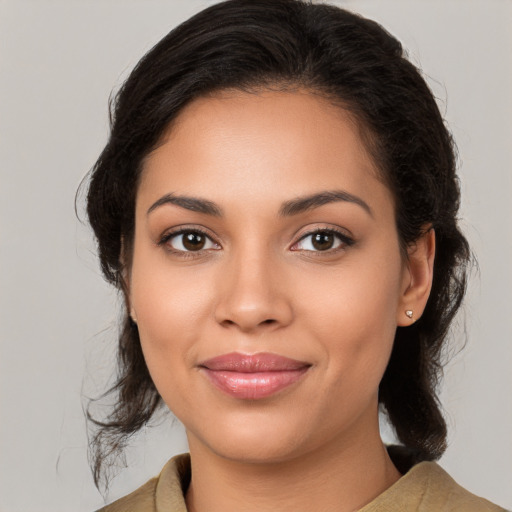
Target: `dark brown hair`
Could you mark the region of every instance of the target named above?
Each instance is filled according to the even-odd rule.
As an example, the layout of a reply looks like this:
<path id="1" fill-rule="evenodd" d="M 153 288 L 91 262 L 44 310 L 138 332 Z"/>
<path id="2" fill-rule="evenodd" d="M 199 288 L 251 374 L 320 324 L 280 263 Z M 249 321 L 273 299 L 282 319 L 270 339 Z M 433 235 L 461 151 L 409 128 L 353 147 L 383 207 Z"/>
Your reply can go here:
<path id="1" fill-rule="evenodd" d="M 111 104 L 111 133 L 107 144 L 91 172 L 87 200 L 87 213 L 97 240 L 102 271 L 108 281 L 123 291 L 123 263 L 129 260 L 134 231 L 135 198 L 143 160 L 186 104 L 198 97 L 227 88 L 250 90 L 264 87 L 286 89 L 299 87 L 325 95 L 351 112 L 357 120 L 376 164 L 395 198 L 397 230 L 403 248 L 421 237 L 426 226 L 434 227 L 436 235 L 436 252 L 432 292 L 422 317 L 410 327 L 398 327 L 392 355 L 380 386 L 379 400 L 396 431 L 397 436 L 416 461 L 437 459 L 446 448 L 446 427 L 435 392 L 442 368 L 441 351 L 451 322 L 465 293 L 466 273 L 470 254 L 467 241 L 456 226 L 460 198 L 453 142 L 434 99 L 420 71 L 408 61 L 400 43 L 377 23 L 340 8 L 293 0 L 230 0 L 209 7 L 173 30 L 141 59 Z M 143 357 L 137 328 L 125 312 L 119 338 L 117 381 L 107 393 L 116 397 L 113 407 L 104 420 L 92 419 L 98 429 L 93 440 L 93 470 L 97 484 L 108 461 L 122 450 L 129 437 L 149 421 L 162 401 L 150 377 Z M 125 254 L 121 257 L 123 239 Z"/>

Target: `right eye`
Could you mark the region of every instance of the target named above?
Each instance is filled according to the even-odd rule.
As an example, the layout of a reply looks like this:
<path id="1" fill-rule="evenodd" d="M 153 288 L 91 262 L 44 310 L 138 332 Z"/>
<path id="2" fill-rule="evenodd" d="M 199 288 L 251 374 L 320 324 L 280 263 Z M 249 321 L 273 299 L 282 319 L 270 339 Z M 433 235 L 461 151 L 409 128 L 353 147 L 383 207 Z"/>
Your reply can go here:
<path id="1" fill-rule="evenodd" d="M 168 246 L 172 251 L 181 252 L 197 252 L 205 250 L 218 249 L 220 248 L 218 244 L 214 242 L 211 238 L 204 233 L 198 230 L 184 230 L 168 234 L 161 240 L 160 244 Z"/>

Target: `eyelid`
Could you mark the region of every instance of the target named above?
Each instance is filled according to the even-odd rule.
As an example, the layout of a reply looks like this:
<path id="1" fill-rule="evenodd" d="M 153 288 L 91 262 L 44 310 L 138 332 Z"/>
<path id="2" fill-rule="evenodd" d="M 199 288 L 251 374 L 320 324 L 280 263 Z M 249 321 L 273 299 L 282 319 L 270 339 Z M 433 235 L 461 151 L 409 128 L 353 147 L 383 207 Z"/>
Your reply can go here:
<path id="1" fill-rule="evenodd" d="M 199 226 L 182 225 L 170 229 L 166 231 L 158 238 L 157 245 L 160 246 L 164 246 L 173 238 L 186 233 L 198 233 L 204 236 L 217 247 L 214 249 L 202 249 L 195 251 L 184 251 L 170 247 L 166 249 L 169 251 L 181 255 L 196 255 L 212 250 L 217 250 L 221 248 L 220 244 L 211 233 Z"/>
<path id="2" fill-rule="evenodd" d="M 342 250 L 353 245 L 355 242 L 354 238 L 339 228 L 330 226 L 328 227 L 317 227 L 310 230 L 300 235 L 297 241 L 296 240 L 290 248 L 290 250 L 295 251 L 301 251 L 313 253 L 324 254 L 331 254 L 340 250 Z M 310 236 L 317 234 L 318 233 L 330 233 L 335 235 L 341 242 L 341 247 L 337 247 L 333 249 L 328 249 L 324 251 L 317 250 L 315 251 L 307 249 L 292 249 L 303 240 Z"/>
<path id="3" fill-rule="evenodd" d="M 355 243 L 353 236 L 341 228 L 332 226 L 320 226 L 311 229 L 301 234 L 291 246 L 289 250 L 320 254 L 332 254 L 351 246 Z M 158 238 L 157 245 L 162 246 L 166 245 L 168 241 L 177 236 L 182 234 L 194 232 L 199 233 L 207 238 L 212 243 L 216 246 L 214 249 L 202 249 L 195 251 L 186 251 L 169 247 L 166 249 L 170 252 L 183 256 L 188 256 L 192 257 L 197 256 L 207 251 L 222 249 L 222 246 L 208 230 L 201 226 L 193 225 L 180 225 L 172 228 L 166 231 Z M 341 246 L 326 250 L 294 249 L 295 246 L 308 237 L 318 233 L 333 233 L 341 242 Z"/>

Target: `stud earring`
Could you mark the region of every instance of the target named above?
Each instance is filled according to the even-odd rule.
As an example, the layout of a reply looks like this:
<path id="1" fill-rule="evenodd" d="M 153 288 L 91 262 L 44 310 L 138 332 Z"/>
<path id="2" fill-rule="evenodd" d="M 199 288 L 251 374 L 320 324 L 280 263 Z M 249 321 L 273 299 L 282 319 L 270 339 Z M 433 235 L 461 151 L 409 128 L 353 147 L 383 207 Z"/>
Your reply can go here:
<path id="1" fill-rule="evenodd" d="M 411 310 L 407 310 L 406 309 L 405 314 L 409 319 L 412 319 L 413 315 L 413 311 Z"/>

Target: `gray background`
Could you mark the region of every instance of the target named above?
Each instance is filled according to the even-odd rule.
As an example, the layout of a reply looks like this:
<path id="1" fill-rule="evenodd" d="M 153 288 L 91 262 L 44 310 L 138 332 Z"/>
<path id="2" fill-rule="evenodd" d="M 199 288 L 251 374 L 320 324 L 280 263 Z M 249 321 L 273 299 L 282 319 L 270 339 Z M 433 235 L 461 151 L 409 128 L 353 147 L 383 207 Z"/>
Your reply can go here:
<path id="1" fill-rule="evenodd" d="M 107 135 L 107 97 L 142 55 L 173 26 L 212 2 L 193 0 L 0 0 L 0 458 L 0 512 L 65 511 L 92 511 L 104 502 L 92 483 L 87 464 L 83 396 L 99 394 L 112 370 L 118 298 L 101 280 L 88 229 L 74 218 L 74 195 L 79 182 L 98 156 Z M 405 43 L 414 61 L 425 70 L 459 144 L 463 193 L 462 222 L 480 262 L 480 276 L 473 278 L 465 312 L 469 343 L 460 354 L 463 317 L 451 347 L 455 356 L 447 369 L 442 399 L 450 427 L 450 447 L 440 463 L 464 486 L 511 509 L 512 505 L 512 290 L 512 212 L 511 208 L 512 62 L 512 3 L 507 0 L 361 0 L 337 2 L 378 20 Z M 154 475 L 172 454 L 186 449 L 182 430 L 165 418 L 159 427 L 148 429 L 138 436 L 128 454 L 129 467 L 113 482 L 109 499 L 117 498 Z"/>

